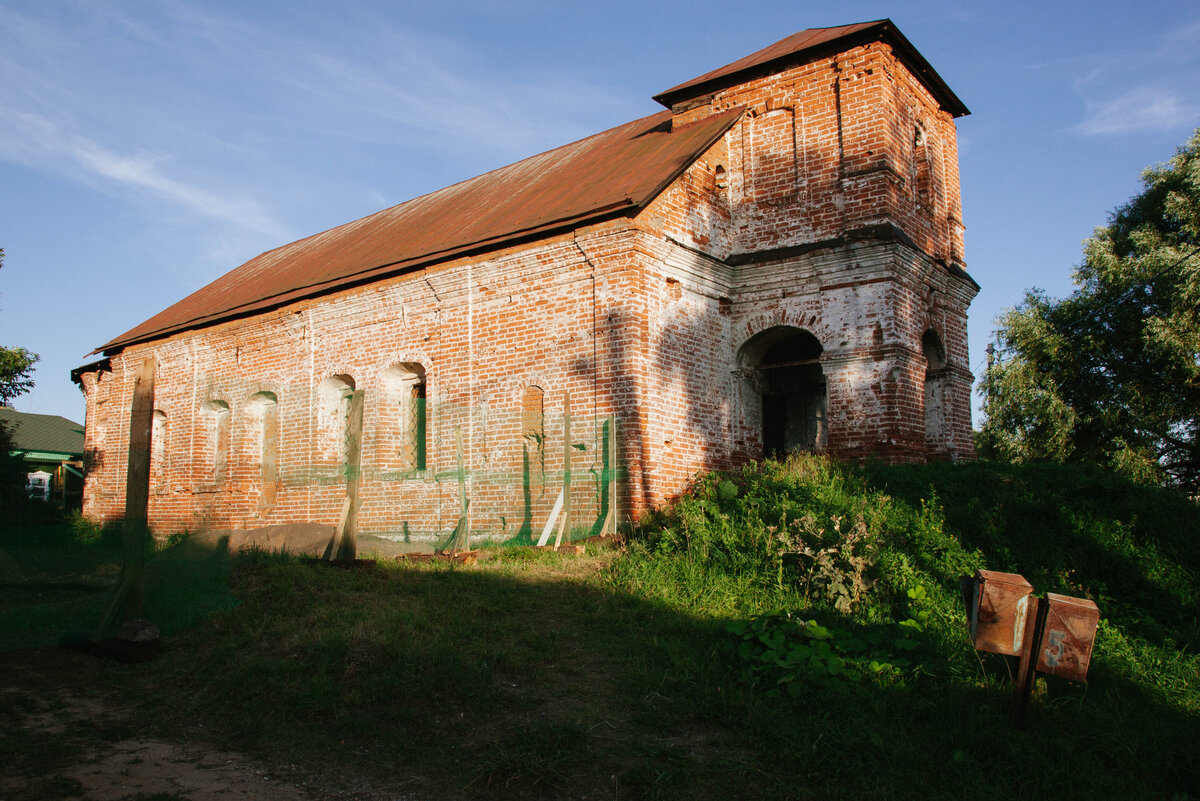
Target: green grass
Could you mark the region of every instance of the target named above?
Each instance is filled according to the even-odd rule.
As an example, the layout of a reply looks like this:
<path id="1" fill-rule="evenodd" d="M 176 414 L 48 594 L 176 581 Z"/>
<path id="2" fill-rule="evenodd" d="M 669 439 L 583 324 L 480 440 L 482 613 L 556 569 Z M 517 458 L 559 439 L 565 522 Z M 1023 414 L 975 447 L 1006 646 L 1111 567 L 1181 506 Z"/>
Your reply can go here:
<path id="1" fill-rule="evenodd" d="M 331 786 L 363 778 L 382 791 L 428 798 L 1116 798 L 1200 799 L 1195 743 L 1200 742 L 1199 523 L 1192 501 L 1083 468 L 967 464 L 847 469 L 816 458 L 700 478 L 691 493 L 632 533 L 627 548 L 572 557 L 508 548 L 472 566 L 383 563 L 374 571 L 320 570 L 286 558 L 254 553 L 234 558 L 228 580 L 239 603 L 171 636 L 160 659 L 136 666 L 65 661 L 55 670 L 42 653 L 36 673 L 44 687 L 83 685 L 129 711 L 131 728 L 148 736 L 203 741 L 281 764 L 303 764 Z M 1024 573 L 1038 589 L 1092 597 L 1103 615 L 1087 685 L 1040 679 L 1034 711 L 1024 731 L 1007 725 L 1010 663 L 971 649 L 956 584 L 958 575 L 982 567 Z M 50 737 L 7 742 L 0 734 L 0 750 L 13 745 L 22 771 L 53 778 L 68 758 Z M 21 717 L 16 695 L 8 694 L 0 713 Z"/>

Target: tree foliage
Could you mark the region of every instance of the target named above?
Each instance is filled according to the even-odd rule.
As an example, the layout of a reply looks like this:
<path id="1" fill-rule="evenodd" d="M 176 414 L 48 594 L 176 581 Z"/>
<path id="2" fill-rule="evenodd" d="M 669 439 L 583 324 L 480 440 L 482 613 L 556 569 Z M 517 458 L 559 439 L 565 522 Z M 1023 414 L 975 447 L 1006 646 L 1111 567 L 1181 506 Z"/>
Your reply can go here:
<path id="1" fill-rule="evenodd" d="M 14 398 L 28 391 L 33 387 L 32 370 L 39 357 L 22 347 L 11 348 L 0 346 L 0 404 L 6 404 Z M 0 268 L 3 268 L 4 251 L 0 248 Z"/>
<path id="2" fill-rule="evenodd" d="M 1121 207 L 1085 242 L 1084 259 L 1073 275 L 1077 289 L 1065 299 L 1051 299 L 1039 290 L 1028 291 L 1023 302 L 1000 317 L 996 338 L 999 358 L 989 366 L 980 385 L 987 417 L 979 436 L 980 453 L 1017 462 L 1041 460 L 1099 462 L 1136 478 L 1176 485 L 1193 492 L 1200 490 L 1200 252 L 1200 128 L 1170 161 L 1143 172 L 1143 191 Z"/>
<path id="3" fill-rule="evenodd" d="M 38 360 L 38 355 L 30 352 L 26 349 L 21 347 L 12 348 L 0 347 L 0 403 L 6 403 L 12 399 L 30 390 L 34 384 L 31 374 L 33 366 Z"/>

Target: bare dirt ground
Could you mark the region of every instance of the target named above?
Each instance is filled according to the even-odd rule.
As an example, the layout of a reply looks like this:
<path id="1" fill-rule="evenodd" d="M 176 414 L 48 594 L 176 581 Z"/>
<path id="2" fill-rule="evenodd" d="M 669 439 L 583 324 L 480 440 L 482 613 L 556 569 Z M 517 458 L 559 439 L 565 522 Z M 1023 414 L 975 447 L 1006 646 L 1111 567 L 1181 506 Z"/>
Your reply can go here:
<path id="1" fill-rule="evenodd" d="M 135 721 L 89 678 L 113 667 L 94 657 L 57 648 L 0 654 L 0 751 L 9 755 L 0 761 L 0 798 L 9 801 L 39 801 L 51 799 L 84 799 L 88 801 L 224 801 L 228 799 L 259 799 L 263 801 L 312 801 L 331 798 L 370 801 L 407 798 L 400 793 L 344 781 L 335 786 L 324 784 L 312 771 L 297 765 L 270 766 L 205 742 L 203 730 L 185 742 L 168 742 L 137 732 Z"/>

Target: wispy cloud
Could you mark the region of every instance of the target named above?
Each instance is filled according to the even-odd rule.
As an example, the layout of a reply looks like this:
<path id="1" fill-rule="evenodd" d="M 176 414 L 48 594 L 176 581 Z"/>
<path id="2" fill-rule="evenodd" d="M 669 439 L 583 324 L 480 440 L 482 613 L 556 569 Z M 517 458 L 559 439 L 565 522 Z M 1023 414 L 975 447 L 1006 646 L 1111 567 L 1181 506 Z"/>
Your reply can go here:
<path id="1" fill-rule="evenodd" d="M 316 203 L 347 181 L 366 198 L 384 193 L 394 202 L 627 120 L 629 101 L 564 74 L 542 70 L 508 78 L 497 73 L 477 47 L 425 31 L 412 30 L 362 7 L 316 18 L 302 5 L 268 16 L 251 6 L 225 7 L 178 0 L 148 6 L 115 1 L 72 5 L 70 12 L 50 5 L 19 11 L 0 3 L 0 28 L 7 32 L 0 54 L 0 158 L 111 192 L 126 191 L 163 201 L 174 209 L 283 241 L 290 235 L 282 223 L 302 202 Z M 383 183 L 398 172 L 360 170 L 353 179 L 336 165 L 380 160 L 421 164 L 410 186 Z"/>
<path id="2" fill-rule="evenodd" d="M 1182 26 L 1166 34 L 1163 38 L 1163 47 L 1159 50 L 1160 55 L 1186 60 L 1196 58 L 1196 49 L 1200 44 L 1200 19 L 1190 24 Z"/>
<path id="3" fill-rule="evenodd" d="M 1144 134 L 1174 131 L 1200 124 L 1200 20 L 1161 34 L 1153 46 L 1142 50 L 1108 54 L 1104 57 L 1091 59 L 1094 67 L 1075 82 L 1075 90 L 1084 103 L 1083 119 L 1074 127 L 1077 132 L 1086 136 Z"/>
<path id="4" fill-rule="evenodd" d="M 1168 87 L 1156 86 L 1139 86 L 1106 101 L 1085 100 L 1085 117 L 1077 129 L 1085 135 L 1148 133 L 1168 131 L 1200 122 L 1200 107 L 1194 98 L 1184 99 Z"/>
<path id="5" fill-rule="evenodd" d="M 53 172 L 107 191 L 130 190 L 175 204 L 194 213 L 276 239 L 287 237 L 286 228 L 256 200 L 225 195 L 186 183 L 167 174 L 162 167 L 167 158 L 119 153 L 81 135 L 61 131 L 56 123 L 33 113 L 2 110 L 0 114 L 0 158 Z"/>
<path id="6" fill-rule="evenodd" d="M 292 25 L 258 26 L 244 19 L 179 1 L 171 6 L 173 17 L 191 45 L 180 50 L 180 40 L 171 40 L 174 57 L 199 69 L 222 71 L 231 82 L 252 75 L 257 89 L 275 112 L 305 118 L 307 130 L 374 142 L 387 141 L 439 151 L 466 146 L 504 157 L 594 133 L 588 119 L 621 109 L 629 101 L 558 72 L 511 78 L 495 73 L 483 55 L 459 41 L 425 31 L 417 32 L 362 11 L 340 22 L 320 20 L 328 35 L 315 39 L 301 16 Z"/>

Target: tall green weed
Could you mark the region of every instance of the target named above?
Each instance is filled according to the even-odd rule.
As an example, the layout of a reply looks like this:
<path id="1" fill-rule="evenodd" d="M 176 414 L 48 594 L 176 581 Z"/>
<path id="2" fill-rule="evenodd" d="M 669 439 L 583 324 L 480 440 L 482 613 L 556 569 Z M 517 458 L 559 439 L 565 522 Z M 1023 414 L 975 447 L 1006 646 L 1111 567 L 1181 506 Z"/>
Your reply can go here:
<path id="1" fill-rule="evenodd" d="M 1197 557 L 1200 532 L 1193 502 L 1169 492 L 1138 485 L 1100 470 L 1038 465 L 1000 466 L 989 463 L 850 467 L 817 456 L 751 465 L 732 473 L 702 475 L 678 502 L 649 516 L 632 536 L 629 556 L 613 567 L 613 580 L 637 593 L 697 615 L 731 620 L 723 649 L 746 683 L 772 695 L 785 688 L 794 696 L 810 684 L 888 680 L 942 679 L 1005 686 L 1011 669 L 1002 659 L 976 654 L 970 642 L 957 578 L 981 568 L 1023 573 L 1040 593 L 1050 591 L 1091 598 L 1101 606 L 1102 621 L 1093 662 L 1097 677 L 1183 691 L 1185 708 L 1197 705 L 1197 651 L 1200 608 Z"/>

